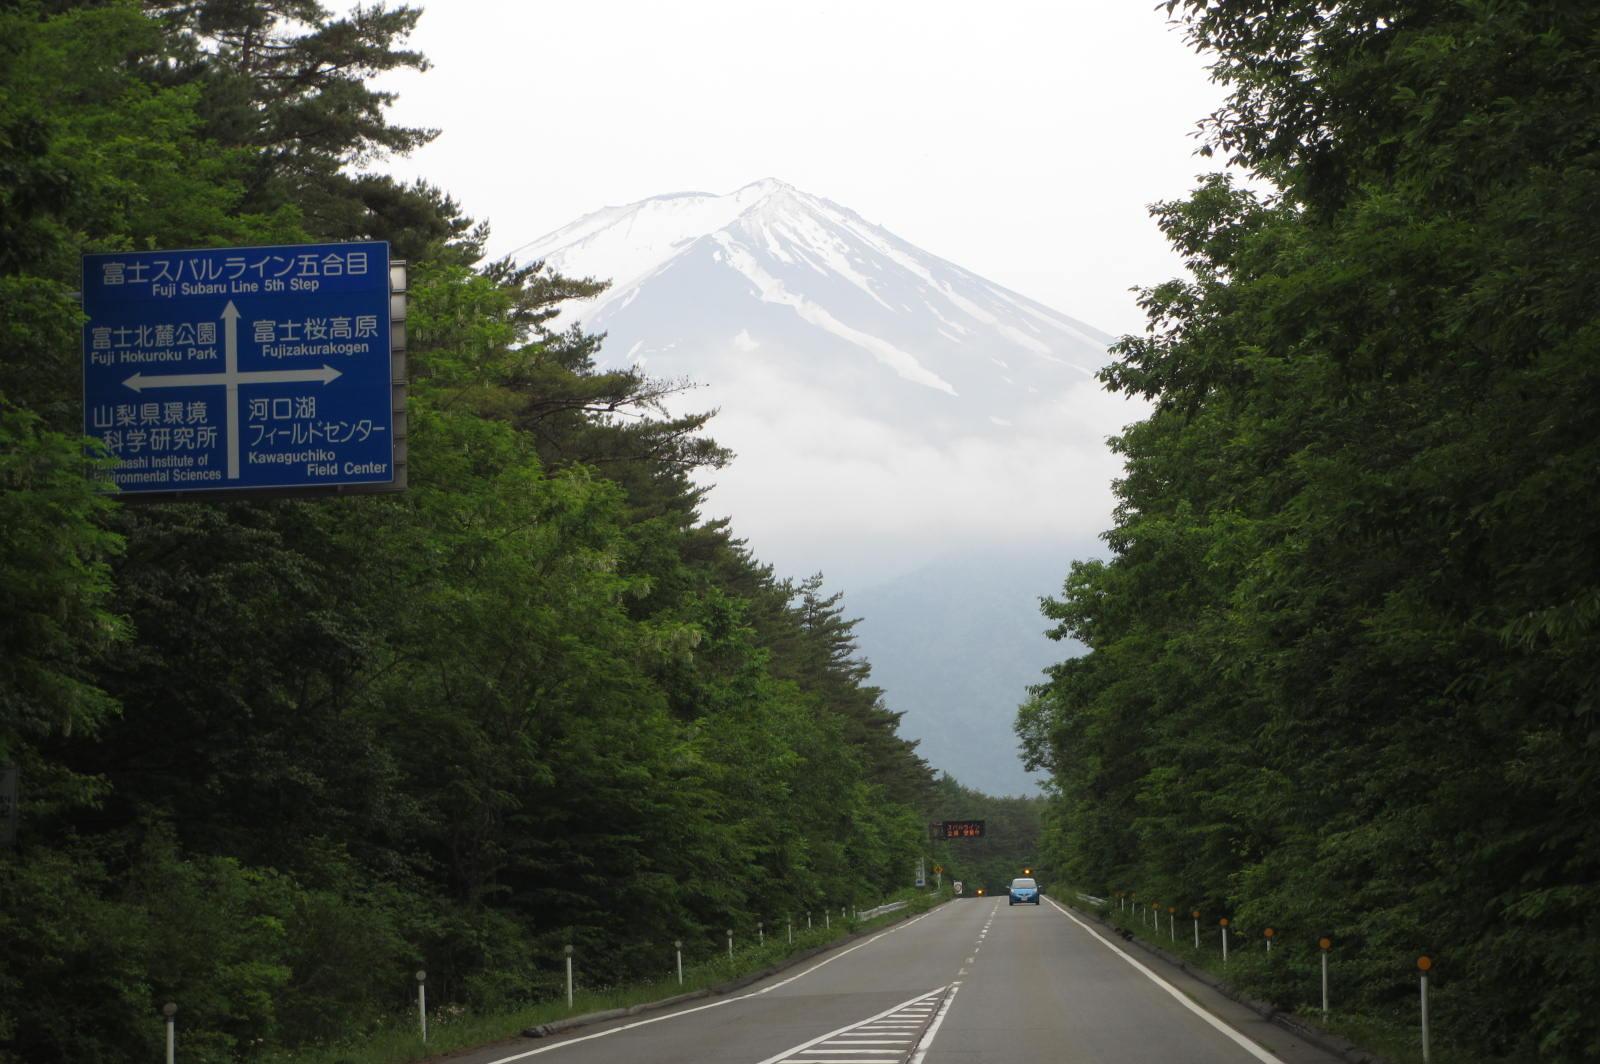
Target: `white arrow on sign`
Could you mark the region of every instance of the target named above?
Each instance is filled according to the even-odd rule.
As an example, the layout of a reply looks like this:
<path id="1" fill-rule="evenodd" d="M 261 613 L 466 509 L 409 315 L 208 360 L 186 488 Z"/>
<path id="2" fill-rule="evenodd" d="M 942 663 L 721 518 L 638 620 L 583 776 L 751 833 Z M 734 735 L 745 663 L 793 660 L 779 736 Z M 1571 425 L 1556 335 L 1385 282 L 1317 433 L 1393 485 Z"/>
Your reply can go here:
<path id="1" fill-rule="evenodd" d="M 137 392 L 147 388 L 217 385 L 228 381 L 229 373 L 219 373 L 161 375 L 145 376 L 137 372 L 122 383 Z M 233 375 L 240 381 L 248 383 L 306 382 L 313 381 L 327 383 L 343 374 L 324 363 L 321 369 L 310 370 L 262 371 L 249 372 Z"/>
<path id="2" fill-rule="evenodd" d="M 225 371 L 220 373 L 182 374 L 145 376 L 138 372 L 123 381 L 123 385 L 137 392 L 150 388 L 209 386 L 225 385 L 227 393 L 227 404 L 228 479 L 238 479 L 240 466 L 238 384 L 305 382 L 319 382 L 325 385 L 343 374 L 325 363 L 320 369 L 239 372 L 238 367 L 237 334 L 238 310 L 230 299 L 221 315 L 224 323 Z"/>

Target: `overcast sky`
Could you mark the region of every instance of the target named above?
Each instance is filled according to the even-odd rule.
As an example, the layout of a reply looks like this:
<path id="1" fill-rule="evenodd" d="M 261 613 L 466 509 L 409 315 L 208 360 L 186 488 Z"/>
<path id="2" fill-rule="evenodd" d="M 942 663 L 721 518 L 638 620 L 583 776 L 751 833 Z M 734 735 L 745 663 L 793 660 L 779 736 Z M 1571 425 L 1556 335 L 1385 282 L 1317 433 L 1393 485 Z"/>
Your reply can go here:
<path id="1" fill-rule="evenodd" d="M 585 0 L 561 4 L 479 0 L 428 3 L 412 43 L 432 59 L 430 72 L 392 76 L 383 85 L 400 93 L 393 120 L 443 130 L 433 145 L 384 167 L 402 176 L 421 176 L 449 191 L 495 229 L 490 251 L 501 255 L 591 210 L 676 191 L 724 192 L 769 175 L 849 207 L 914 244 L 1114 334 L 1143 329 L 1129 287 L 1156 283 L 1176 273 L 1178 264 L 1145 212 L 1151 201 L 1182 196 L 1212 163 L 1195 156 L 1194 124 L 1222 98 L 1196 55 L 1150 0 L 992 0 L 982 5 L 942 0 L 775 3 L 764 0 Z"/>

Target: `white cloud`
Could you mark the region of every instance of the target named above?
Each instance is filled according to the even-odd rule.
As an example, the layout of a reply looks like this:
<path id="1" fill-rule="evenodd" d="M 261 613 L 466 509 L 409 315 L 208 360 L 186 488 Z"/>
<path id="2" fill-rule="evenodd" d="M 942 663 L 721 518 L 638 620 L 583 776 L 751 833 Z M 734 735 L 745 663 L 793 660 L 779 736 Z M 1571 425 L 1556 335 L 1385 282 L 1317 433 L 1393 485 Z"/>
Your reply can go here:
<path id="1" fill-rule="evenodd" d="M 707 516 L 732 516 L 736 532 L 748 540 L 758 556 L 789 576 L 824 568 L 838 585 L 864 587 L 956 549 L 982 544 L 1035 543 L 1089 544 L 1110 525 L 1113 498 L 1110 484 L 1122 467 L 1105 440 L 1146 413 L 1142 405 L 1105 392 L 1098 382 L 1084 380 L 1052 398 L 1014 411 L 1009 428 L 933 441 L 914 431 L 843 408 L 834 394 L 796 379 L 772 363 L 748 358 L 716 385 L 692 393 L 686 407 L 721 406 L 710 433 L 738 454 L 734 464 L 705 479 L 714 486 L 703 509 Z"/>

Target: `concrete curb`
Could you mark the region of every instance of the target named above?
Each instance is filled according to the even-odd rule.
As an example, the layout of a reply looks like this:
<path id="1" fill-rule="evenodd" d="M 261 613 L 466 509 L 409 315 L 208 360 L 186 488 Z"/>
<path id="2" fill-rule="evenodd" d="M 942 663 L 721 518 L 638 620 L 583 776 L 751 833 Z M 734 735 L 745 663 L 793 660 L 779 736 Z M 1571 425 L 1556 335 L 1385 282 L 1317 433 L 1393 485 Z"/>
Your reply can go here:
<path id="1" fill-rule="evenodd" d="M 521 1033 L 523 1038 L 544 1038 L 577 1028 L 668 1008 L 690 1001 L 715 996 L 723 996 L 790 969 L 824 953 L 830 952 L 857 940 L 877 934 L 884 929 L 885 925 L 866 930 L 861 930 L 829 943 L 804 950 L 778 963 L 709 988 L 703 988 L 651 1002 L 579 1015 L 524 1029 Z M 917 914 L 906 914 L 902 919 L 931 912 L 955 899 L 946 899 Z"/>
<path id="2" fill-rule="evenodd" d="M 1153 957 L 1181 970 L 1306 1042 L 1351 1064 L 1390 1064 L 1387 1060 L 1347 1040 L 1306 1023 L 1293 1014 L 1284 1012 L 1273 1005 L 1247 997 L 1206 969 L 1192 965 L 1182 958 L 1136 936 L 1126 935 L 1111 922 L 1092 910 L 1076 909 L 1079 914 L 1098 924 L 1113 936 L 1142 950 Z"/>

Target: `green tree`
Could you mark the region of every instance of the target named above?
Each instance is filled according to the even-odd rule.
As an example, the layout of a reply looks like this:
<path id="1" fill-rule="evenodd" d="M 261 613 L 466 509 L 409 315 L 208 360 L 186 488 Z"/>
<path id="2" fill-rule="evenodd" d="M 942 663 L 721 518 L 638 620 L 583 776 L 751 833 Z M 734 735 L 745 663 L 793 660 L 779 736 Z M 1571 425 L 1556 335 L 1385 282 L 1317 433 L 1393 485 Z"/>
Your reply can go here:
<path id="1" fill-rule="evenodd" d="M 1289 1004 L 1307 995 L 1293 952 L 1328 930 L 1356 957 L 1358 1005 L 1380 1013 L 1407 992 L 1412 956 L 1431 951 L 1445 959 L 1435 1006 L 1462 1040 L 1509 1059 L 1580 1060 L 1600 1049 L 1600 1032 L 1580 1002 L 1600 976 L 1592 961 L 1595 833 L 1581 796 L 1595 789 L 1595 644 L 1595 439 L 1594 216 L 1583 204 L 1600 178 L 1592 152 L 1599 15 L 1583 6 L 1544 4 L 1204 3 L 1169 2 L 1232 95 L 1208 123 L 1209 145 L 1272 186 L 1257 194 L 1219 177 L 1155 214 L 1191 274 L 1143 293 L 1151 328 L 1122 342 L 1106 382 L 1154 401 L 1155 413 L 1117 440 L 1127 461 L 1108 565 L 1077 565 L 1049 615 L 1092 653 L 1060 667 L 1018 720 L 1031 758 L 1053 770 L 1060 792 L 1048 844 L 1086 882 L 1190 900 L 1289 932 L 1284 964 L 1245 977 Z"/>

